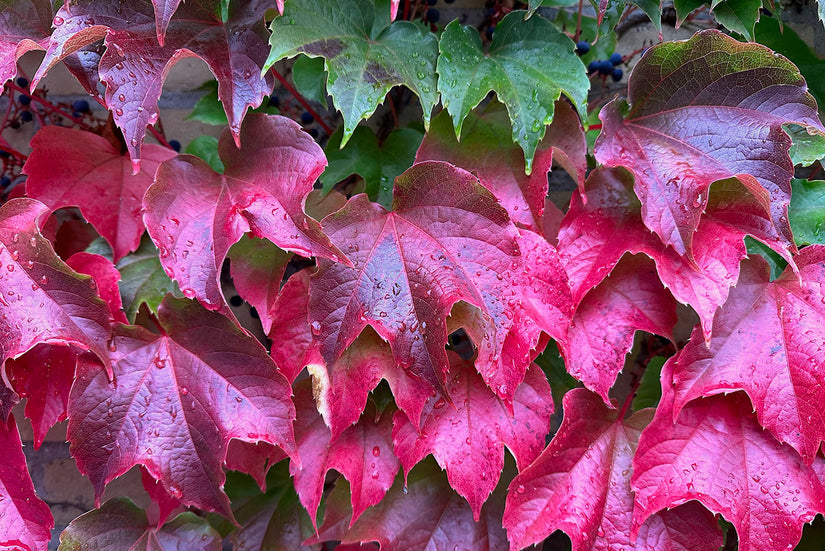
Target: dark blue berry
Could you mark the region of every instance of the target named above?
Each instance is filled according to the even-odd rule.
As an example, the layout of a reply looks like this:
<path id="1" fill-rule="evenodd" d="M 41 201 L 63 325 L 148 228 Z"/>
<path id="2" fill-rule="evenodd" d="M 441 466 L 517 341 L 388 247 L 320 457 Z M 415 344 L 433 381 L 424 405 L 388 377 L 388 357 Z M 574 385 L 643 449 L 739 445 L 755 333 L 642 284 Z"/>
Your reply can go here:
<path id="1" fill-rule="evenodd" d="M 432 6 L 434 6 L 437 2 L 437 0 L 426 0 L 427 5 Z"/>
<path id="2" fill-rule="evenodd" d="M 29 85 L 29 81 L 24 77 L 18 77 L 16 80 L 17 85 L 22 88 L 27 88 Z"/>
<path id="3" fill-rule="evenodd" d="M 0 187 L 6 188 L 7 187 L 11 184 L 11 179 L 7 176 L 3 176 L 0 180 Z"/>
<path id="4" fill-rule="evenodd" d="M 269 98 L 269 103 L 268 101 L 269 106 L 276 107 L 280 106 L 280 100 L 278 96 L 274 95 Z"/>
<path id="5" fill-rule="evenodd" d="M 611 62 L 606 60 L 599 61 L 598 73 L 605 75 L 609 75 L 613 70 L 613 66 Z"/>
<path id="6" fill-rule="evenodd" d="M 18 96 L 18 100 L 21 105 L 29 105 L 31 101 L 31 99 L 28 95 L 20 94 L 22 95 Z"/>
<path id="7" fill-rule="evenodd" d="M 317 128 L 310 128 L 308 132 L 313 139 L 317 139 L 320 134 Z"/>
<path id="8" fill-rule="evenodd" d="M 614 53 L 610 56 L 609 60 L 613 66 L 620 65 L 623 61 L 623 56 L 618 53 Z"/>
<path id="9" fill-rule="evenodd" d="M 614 82 L 617 82 L 621 80 L 623 76 L 623 72 L 622 69 L 617 67 L 618 68 L 614 68 L 611 74 L 611 77 Z"/>
<path id="10" fill-rule="evenodd" d="M 496 9 L 494 8 L 487 8 L 487 10 L 485 12 L 486 16 L 489 17 L 493 17 L 496 13 Z"/>
<path id="11" fill-rule="evenodd" d="M 8 158 L 11 156 L 10 153 L 4 150 L 0 149 L 0 157 L 4 158 Z"/>
<path id="12" fill-rule="evenodd" d="M 84 100 L 77 100 L 72 103 L 73 110 L 79 113 L 84 113 L 90 111 L 90 106 L 88 101 Z"/>
<path id="13" fill-rule="evenodd" d="M 585 41 L 579 41 L 576 45 L 576 53 L 580 55 L 582 55 L 587 54 L 590 50 L 591 47 L 589 42 Z"/>
<path id="14" fill-rule="evenodd" d="M 488 40 L 492 40 L 494 33 L 495 29 L 494 25 L 487 27 L 485 33 Z"/>
<path id="15" fill-rule="evenodd" d="M 177 140 L 170 140 L 169 143 L 170 146 L 174 151 L 179 152 L 181 151 L 181 145 L 179 141 Z"/>
<path id="16" fill-rule="evenodd" d="M 301 121 L 303 125 L 311 124 L 314 120 L 314 118 L 312 114 L 307 111 L 306 111 L 301 114 Z"/>
<path id="17" fill-rule="evenodd" d="M 20 115 L 20 117 L 21 121 L 26 122 L 31 122 L 33 119 L 32 113 L 29 111 L 23 111 Z"/>
<path id="18" fill-rule="evenodd" d="M 426 20 L 431 23 L 435 23 L 439 21 L 440 17 L 439 11 L 435 8 L 429 8 L 426 13 Z"/>
<path id="19" fill-rule="evenodd" d="M 238 307 L 242 305 L 244 301 L 241 297 L 237 295 L 233 295 L 230 299 L 229 301 L 231 306 L 236 307 Z"/>
<path id="20" fill-rule="evenodd" d="M 592 74 L 598 71 L 600 66 L 600 61 L 596 60 L 589 62 L 588 69 L 588 73 Z"/>
<path id="21" fill-rule="evenodd" d="M 446 5 L 447 4 L 451 4 L 455 2 L 455 0 L 445 0 Z"/>

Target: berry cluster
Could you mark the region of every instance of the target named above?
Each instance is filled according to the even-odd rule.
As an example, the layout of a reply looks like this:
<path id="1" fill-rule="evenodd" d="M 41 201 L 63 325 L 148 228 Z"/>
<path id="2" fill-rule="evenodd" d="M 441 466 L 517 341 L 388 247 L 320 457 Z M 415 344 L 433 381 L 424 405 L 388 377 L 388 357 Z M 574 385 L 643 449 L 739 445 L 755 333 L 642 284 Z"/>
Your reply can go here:
<path id="1" fill-rule="evenodd" d="M 596 60 L 589 62 L 588 69 L 589 74 L 593 74 L 597 73 L 604 76 L 610 76 L 614 82 L 620 81 L 623 77 L 623 70 L 617 66 L 624 62 L 623 56 L 619 53 L 614 53 L 606 60 Z M 590 45 L 586 42 L 578 42 L 576 50 L 579 55 L 583 55 L 589 51 Z M 586 45 L 586 49 L 581 47 Z"/>

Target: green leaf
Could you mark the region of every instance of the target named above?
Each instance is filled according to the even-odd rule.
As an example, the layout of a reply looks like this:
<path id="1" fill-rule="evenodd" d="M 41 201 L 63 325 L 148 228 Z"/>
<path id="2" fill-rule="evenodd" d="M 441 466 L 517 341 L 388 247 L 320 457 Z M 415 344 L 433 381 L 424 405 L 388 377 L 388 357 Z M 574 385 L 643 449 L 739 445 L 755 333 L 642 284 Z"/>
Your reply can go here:
<path id="1" fill-rule="evenodd" d="M 544 372 L 550 384 L 555 408 L 555 411 L 562 411 L 562 400 L 565 394 L 571 389 L 581 387 L 581 383 L 567 372 L 564 361 L 559 352 L 557 344 L 552 340 L 547 347 L 534 361 Z"/>
<path id="2" fill-rule="evenodd" d="M 308 100 L 314 101 L 326 106 L 327 102 L 326 85 L 326 73 L 324 69 L 324 63 L 323 59 L 317 58 L 312 58 L 302 55 L 296 58 L 292 68 L 292 77 L 296 90 Z"/>
<path id="3" fill-rule="evenodd" d="M 789 208 L 789 218 L 795 241 L 800 246 L 812 244 L 825 244 L 825 232 L 822 227 L 825 223 L 825 181 L 810 181 L 798 179 L 793 179 L 791 183 L 792 189 L 791 202 Z"/>
<path id="4" fill-rule="evenodd" d="M 397 129 L 390 134 L 380 146 L 377 137 L 369 127 L 359 126 L 355 130 L 351 138 L 343 149 L 340 145 L 343 131 L 339 128 L 330 139 L 325 150 L 329 164 L 320 178 L 325 192 L 331 190 L 335 184 L 353 174 L 357 174 L 365 180 L 366 190 L 371 200 L 379 203 L 389 209 L 392 202 L 392 188 L 394 179 L 412 165 L 418 148 L 423 138 L 423 133 L 418 130 L 410 128 Z"/>
<path id="5" fill-rule="evenodd" d="M 451 115 L 456 135 L 460 136 L 464 119 L 491 91 L 495 92 L 501 102 L 507 106 L 512 125 L 513 140 L 524 149 L 527 171 L 530 172 L 535 151 L 553 117 L 554 104 L 562 92 L 571 99 L 582 117 L 586 117 L 585 105 L 590 83 L 584 65 L 574 52 L 575 46 L 570 38 L 560 31 L 549 20 L 536 15 L 525 21 L 523 11 L 513 11 L 498 23 L 489 51 L 485 55 L 477 29 L 461 25 L 454 19 L 443 31 L 439 45 L 440 55 L 437 68 L 439 74 L 438 89 L 442 96 L 442 103 Z"/>
<path id="6" fill-rule="evenodd" d="M 543 7 L 551 8 L 556 7 L 569 7 L 577 4 L 579 0 L 528 0 L 528 9 L 524 19 L 530 18 L 538 8 Z"/>
<path id="7" fill-rule="evenodd" d="M 806 128 L 793 124 L 783 127 L 786 132 L 792 138 L 792 144 L 789 153 L 794 165 L 808 166 L 821 159 L 825 158 L 825 137 L 818 134 L 809 134 Z"/>
<path id="8" fill-rule="evenodd" d="M 760 255 L 766 260 L 770 267 L 771 273 L 771 281 L 780 276 L 787 266 L 787 261 L 766 245 L 747 235 L 745 239 L 746 248 L 749 255 Z"/>
<path id="9" fill-rule="evenodd" d="M 762 17 L 755 27 L 755 37 L 756 41 L 785 56 L 797 66 L 805 79 L 810 93 L 814 96 L 820 109 L 825 106 L 825 71 L 823 71 L 823 60 L 815 54 L 807 44 L 788 25 L 780 26 L 780 22 L 775 17 Z"/>
<path id="10" fill-rule="evenodd" d="M 186 118 L 188 120 L 193 120 L 211 125 L 220 126 L 228 124 L 225 111 L 218 97 L 218 82 L 212 79 L 199 88 L 207 92 L 198 101 L 193 110 Z M 268 100 L 264 100 L 260 107 L 248 111 L 252 113 L 279 114 L 280 112 L 277 107 L 269 106 Z"/>
<path id="11" fill-rule="evenodd" d="M 188 144 L 183 153 L 194 155 L 206 161 L 217 173 L 223 173 L 225 167 L 218 154 L 218 140 L 215 136 L 202 135 L 197 137 Z"/>
<path id="12" fill-rule="evenodd" d="M 754 41 L 754 27 L 759 18 L 759 11 L 762 6 L 762 0 L 714 0 L 710 5 L 718 21 L 727 28 L 744 36 L 750 41 Z M 695 10 L 708 3 L 701 0 L 675 0 L 674 4 L 677 14 L 677 20 L 679 25 Z"/>
<path id="13" fill-rule="evenodd" d="M 643 374 L 642 379 L 632 403 L 632 408 L 634 412 L 649 407 L 657 407 L 661 396 L 660 374 L 666 358 L 659 356 L 655 356 L 649 361 Z"/>
<path id="14" fill-rule="evenodd" d="M 659 0 L 634 0 L 630 2 L 623 0 L 591 0 L 591 4 L 600 16 L 599 33 L 604 38 L 615 34 L 613 31 L 615 27 L 620 21 L 625 12 L 626 4 L 633 4 L 640 8 L 648 17 L 654 25 L 657 30 L 661 33 L 661 4 Z"/>
<path id="15" fill-rule="evenodd" d="M 148 235 L 144 234 L 140 246 L 137 251 L 126 256 L 117 263 L 117 267 L 121 274 L 120 289 L 124 310 L 130 322 L 134 323 L 137 314 L 141 304 L 145 303 L 151 311 L 156 313 L 160 303 L 168 292 L 179 298 L 184 298 L 176 283 L 170 279 L 164 271 L 161 265 L 157 250 Z"/>
<path id="16" fill-rule="evenodd" d="M 580 28 L 580 40 L 588 41 L 591 45 L 590 51 L 581 57 L 582 64 L 586 66 L 592 61 L 608 59 L 616 48 L 618 39 L 616 33 L 610 33 L 599 36 L 599 27 L 596 18 L 583 15 L 579 24 L 578 12 L 559 10 L 554 21 L 555 25 L 562 30 L 571 34 L 575 32 L 576 28 Z"/>
<path id="17" fill-rule="evenodd" d="M 429 124 L 432 109 L 438 101 L 435 67 L 438 50 L 437 40 L 432 33 L 410 22 L 398 21 L 382 28 L 375 24 L 376 15 L 373 3 L 367 0 L 291 0 L 286 3 L 284 15 L 274 19 L 271 25 L 271 51 L 265 66 L 267 69 L 278 60 L 302 53 L 310 57 L 323 57 L 328 75 L 327 90 L 332 97 L 335 107 L 342 112 L 344 120 L 343 145 L 348 141 L 360 121 L 371 116 L 390 89 L 398 85 L 405 85 L 418 96 L 421 102 L 425 124 Z"/>

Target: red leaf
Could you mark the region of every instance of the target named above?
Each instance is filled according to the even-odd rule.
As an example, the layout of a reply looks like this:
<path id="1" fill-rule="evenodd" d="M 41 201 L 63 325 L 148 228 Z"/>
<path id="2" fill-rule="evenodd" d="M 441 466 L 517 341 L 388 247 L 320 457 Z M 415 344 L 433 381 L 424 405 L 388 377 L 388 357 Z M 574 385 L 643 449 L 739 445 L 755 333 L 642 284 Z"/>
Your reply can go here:
<path id="1" fill-rule="evenodd" d="M 8 360 L 6 364 L 6 372 L 15 389 L 21 397 L 27 398 L 25 414 L 32 422 L 34 441 L 34 449 L 39 449 L 49 429 L 57 423 L 66 419 L 66 411 L 70 388 L 73 382 L 77 363 L 82 356 L 74 348 L 65 346 L 37 345 L 16 360 Z M 89 362 L 89 358 L 85 357 L 82 361 Z M 91 363 L 95 365 L 92 357 Z"/>
<path id="2" fill-rule="evenodd" d="M 290 473 L 294 478 L 295 488 L 314 525 L 324 486 L 325 475 L 331 468 L 342 474 L 350 483 L 353 521 L 359 517 L 363 511 L 381 501 L 387 491 L 392 485 L 399 468 L 399 462 L 392 450 L 391 412 L 385 412 L 378 420 L 374 407 L 368 406 L 359 423 L 344 430 L 339 437 L 331 441 L 331 434 L 315 407 L 310 381 L 306 379 L 295 386 L 295 402 L 298 406 L 295 430 L 298 454 L 302 459 L 301 467 L 290 462 Z"/>
<path id="3" fill-rule="evenodd" d="M 8 363 L 4 366 L 0 366 L 0 421 L 6 422 L 14 407 L 19 403 L 20 399 L 16 392 L 12 388 L 10 384 L 6 382 L 6 375 L 5 373 Z"/>
<path id="4" fill-rule="evenodd" d="M 154 7 L 156 25 L 157 39 L 160 46 L 164 46 L 166 31 L 173 16 L 179 5 L 181 0 L 151 0 Z"/>
<path id="5" fill-rule="evenodd" d="M 232 439 L 229 443 L 224 463 L 227 469 L 242 472 L 251 476 L 258 484 L 262 491 L 266 491 L 266 479 L 267 473 L 272 466 L 288 456 L 281 448 L 262 442 L 251 443 L 236 439 Z"/>
<path id="6" fill-rule="evenodd" d="M 825 359 L 821 351 L 825 343 L 825 246 L 814 245 L 803 249 L 796 259 L 799 269 L 799 278 L 788 269 L 776 281 L 770 282 L 770 269 L 762 257 L 755 257 L 743 263 L 739 281 L 714 319 L 713 336 L 708 349 L 695 328 L 688 344 L 679 354 L 674 367 L 674 416 L 692 399 L 735 390 L 745 390 L 754 405 L 760 425 L 770 430 L 777 439 L 791 445 L 810 465 L 825 438 L 825 418 L 822 407 L 825 397 L 822 381 Z"/>
<path id="7" fill-rule="evenodd" d="M 693 238 L 693 264 L 687 257 L 678 255 L 671 247 L 665 245 L 645 228 L 641 220 L 641 206 L 632 191 L 632 178 L 625 170 L 595 169 L 586 182 L 587 203 L 578 191 L 574 191 L 570 206 L 559 233 L 559 253 L 570 278 L 574 303 L 580 302 L 583 296 L 607 276 L 625 252 L 646 254 L 654 260 L 660 279 L 678 301 L 691 306 L 699 315 L 705 334 L 709 339 L 714 311 L 726 300 L 730 286 L 737 280 L 740 260 L 745 257 L 744 232 L 739 228 L 746 224 L 757 232 L 761 224 L 771 224 L 766 218 L 759 216 L 756 201 L 739 186 L 728 183 L 713 185 L 706 211 Z M 736 226 L 731 223 L 731 218 L 739 221 Z"/>
<path id="8" fill-rule="evenodd" d="M 202 160 L 194 156 L 182 155 L 163 163 L 158 170 L 155 183 L 150 187 L 144 199 L 146 228 L 160 250 L 161 261 L 168 275 L 176 280 L 187 297 L 196 297 L 209 309 L 225 308 L 219 282 L 220 269 L 229 248 L 248 231 L 255 237 L 268 239 L 283 249 L 294 251 L 305 256 L 324 256 L 337 261 L 344 256 L 323 233 L 319 224 L 304 213 L 303 204 L 326 163 L 322 150 L 298 124 L 284 117 L 256 115 L 248 116 L 241 133 L 242 147 L 238 150 L 227 130 L 220 139 L 219 151 L 225 167 L 224 174 L 217 174 Z"/>
<path id="9" fill-rule="evenodd" d="M 719 549 L 724 543 L 724 539 L 714 515 L 695 501 L 690 501 L 673 509 L 666 509 L 650 517 L 640 528 L 637 534 L 635 549 L 648 549 L 652 551 L 703 551 L 711 549 Z"/>
<path id="10" fill-rule="evenodd" d="M 124 312 L 118 283 L 121 278 L 120 273 L 111 261 L 100 255 L 83 252 L 78 252 L 66 260 L 67 265 L 79 273 L 90 275 L 96 283 L 99 295 L 109 306 L 112 316 L 112 321 L 127 324 L 129 323 Z"/>
<path id="11" fill-rule="evenodd" d="M 270 3 L 265 0 L 236 1 L 231 3 L 227 22 L 221 21 L 221 0 L 211 0 L 183 3 L 168 23 L 162 44 L 157 43 L 161 27 L 157 26 L 153 5 L 149 0 L 137 0 L 124 5 L 88 0 L 73 0 L 69 6 L 63 5 L 54 18 L 62 21 L 53 32 L 42 64 L 33 80 L 35 85 L 54 64 L 70 53 L 105 37 L 106 52 L 101 57 L 99 68 L 101 80 L 106 83 L 106 104 L 113 113 L 115 122 L 123 132 L 131 158 L 136 162 L 141 159 L 140 151 L 147 125 L 155 124 L 159 115 L 157 104 L 165 77 L 177 61 L 186 57 L 197 56 L 206 63 L 219 82 L 218 92 L 232 130 L 238 140 L 243 117 L 249 107 L 257 107 L 272 90 L 274 82 L 272 75 L 260 76 L 269 50 L 264 14 Z"/>
<path id="12" fill-rule="evenodd" d="M 17 60 L 28 51 L 45 49 L 51 32 L 52 14 L 51 2 L 47 0 L 15 0 L 4 2 L 3 8 L 0 12 L 0 92 L 2 92 L 4 83 L 17 75 Z"/>
<path id="13" fill-rule="evenodd" d="M 161 482 L 153 478 L 145 467 L 140 468 L 142 486 L 157 507 L 157 518 L 154 524 L 161 527 L 173 512 L 182 512 L 183 508 L 179 499 L 169 494 L 164 488 Z"/>
<path id="14" fill-rule="evenodd" d="M 144 465 L 154 478 L 161 480 L 167 491 L 184 503 L 231 516 L 228 500 L 221 490 L 225 476 L 221 468 L 229 440 L 263 441 L 280 446 L 290 453 L 294 451 L 292 423 L 294 408 L 289 398 L 292 391 L 259 343 L 223 316 L 205 310 L 196 303 L 168 296 L 159 307 L 158 317 L 165 334 L 158 336 L 138 327 L 116 326 L 112 352 L 115 379 L 111 384 L 100 370 L 87 369 L 79 372 L 70 396 L 68 438 L 80 471 L 90 477 L 99 501 L 104 485 L 137 464 Z"/>
<path id="15" fill-rule="evenodd" d="M 582 381 L 586 387 L 594 391 L 612 408 L 608 394 L 625 362 L 625 356 L 632 348 L 635 331 L 644 331 L 669 337 L 677 321 L 676 302 L 663 286 L 651 261 L 645 256 L 625 256 L 601 284 L 584 296 L 577 309 L 569 329 L 566 341 L 560 341 L 559 346 L 564 356 L 568 373 Z"/>
<path id="16" fill-rule="evenodd" d="M 416 161 L 439 160 L 448 162 L 472 172 L 478 176 L 480 183 L 492 192 L 507 211 L 512 221 L 520 226 L 541 234 L 545 234 L 542 220 L 545 207 L 558 211 L 556 206 L 546 201 L 548 186 L 547 176 L 556 155 L 573 178 L 583 185 L 586 168 L 586 144 L 583 130 L 577 114 L 570 104 L 563 100 L 557 102 L 554 119 L 535 154 L 532 174 L 526 175 L 523 151 L 511 139 L 510 121 L 506 110 L 502 104 L 494 102 L 482 113 L 473 112 L 464 122 L 461 142 L 457 141 L 451 120 L 446 110 L 434 119 L 416 155 Z"/>
<path id="17" fill-rule="evenodd" d="M 106 346 L 111 332 L 109 307 L 96 295 L 97 286 L 92 278 L 75 273 L 57 257 L 48 241 L 39 233 L 38 222 L 44 218 L 49 209 L 33 199 L 13 199 L 0 207 L 0 311 L 2 318 L 0 325 L 0 347 L 3 353 L 3 360 L 18 356 L 39 343 L 74 344 L 97 355 L 109 367 L 109 352 Z"/>
<path id="18" fill-rule="evenodd" d="M 265 239 L 250 239 L 242 239 L 231 248 L 228 253 L 231 274 L 234 286 L 239 295 L 256 309 L 262 325 L 264 333 L 269 334 L 272 323 L 271 312 L 277 308 L 276 302 L 286 267 L 292 256 Z"/>
<path id="19" fill-rule="evenodd" d="M 403 413 L 396 413 L 393 428 L 395 450 L 407 474 L 420 461 L 431 453 L 446 472 L 451 487 L 467 499 L 477 522 L 484 503 L 498 483 L 504 464 L 504 444 L 509 448 L 521 469 L 530 464 L 540 453 L 550 428 L 550 417 L 553 412 L 553 403 L 549 385 L 542 371 L 534 365 L 527 372 L 525 380 L 517 389 L 514 398 L 514 415 L 510 414 L 506 405 L 492 393 L 475 371 L 471 362 L 464 361 L 452 354 L 450 371 L 447 384 L 454 406 L 448 405 L 444 395 L 439 394 L 428 399 L 421 418 L 420 432 Z"/>
<path id="20" fill-rule="evenodd" d="M 322 362 L 313 341 L 313 337 L 308 320 L 308 311 L 310 276 L 310 270 L 305 269 L 292 275 L 284 285 L 266 316 L 269 321 L 268 337 L 272 340 L 271 357 L 281 371 L 291 383 L 308 364 Z"/>
<path id="21" fill-rule="evenodd" d="M 774 234 L 782 244 L 775 250 L 787 258 L 795 249 L 787 214 L 793 165 L 788 153 L 792 141 L 782 129 L 782 124 L 795 123 L 820 132 L 825 131 L 817 116 L 816 104 L 797 68 L 785 58 L 758 44 L 739 42 L 715 30 L 701 31 L 687 41 L 666 43 L 650 48 L 634 69 L 628 85 L 629 112 L 623 118 L 621 102 L 613 100 L 601 113 L 603 128 L 594 148 L 597 161 L 608 166 L 626 166 L 637 177 L 634 188 L 642 203 L 642 215 L 645 225 L 680 254 L 692 257 L 694 253 L 694 234 L 707 203 L 708 187 L 716 180 L 737 177 L 757 199 L 771 219 Z M 735 147 L 734 143 L 748 143 L 748 147 Z"/>
<path id="22" fill-rule="evenodd" d="M 369 201 L 365 194 L 352 198 L 345 207 L 324 219 L 324 227 L 331 240 L 349 255 L 353 268 L 321 259 L 311 285 L 309 313 L 321 351 L 329 368 L 368 324 L 390 344 L 396 362 L 410 375 L 441 388 L 448 365 L 444 348 L 447 337 L 445 319 L 454 303 L 462 300 L 482 310 L 486 336 L 477 344 L 480 351 L 477 368 L 500 396 L 511 397 L 521 377 L 503 371 L 501 354 L 507 333 L 520 330 L 511 320 L 518 306 L 519 287 L 514 275 L 521 267 L 518 232 L 496 200 L 470 173 L 446 163 L 430 161 L 417 164 L 396 179 L 392 213 Z M 510 304 L 499 299 L 507 292 L 515 294 Z M 519 366 L 522 377 L 527 365 Z"/>
<path id="23" fill-rule="evenodd" d="M 309 539 L 308 543 L 336 540 L 346 543 L 362 543 L 377 541 L 382 551 L 402 551 L 416 549 L 431 551 L 446 549 L 475 550 L 480 549 L 503 549 L 507 547 L 507 537 L 501 523 L 501 499 L 492 499 L 483 508 L 479 523 L 473 520 L 473 513 L 465 500 L 452 491 L 440 469 L 428 462 L 420 465 L 410 472 L 405 486 L 400 476 L 384 499 L 376 506 L 367 510 L 355 523 L 350 524 L 351 511 L 346 484 L 338 482 L 326 501 L 325 519 L 316 536 Z"/>
<path id="24" fill-rule="evenodd" d="M 32 151 L 24 167 L 24 173 L 28 175 L 26 189 L 28 196 L 43 202 L 53 211 L 66 206 L 78 206 L 83 215 L 107 241 L 113 249 L 115 262 L 138 248 L 144 229 L 141 210 L 143 196 L 153 180 L 158 166 L 162 162 L 175 156 L 175 151 L 156 145 L 147 145 L 143 152 L 143 163 L 140 172 L 133 176 L 129 159 L 104 138 L 90 132 L 56 126 L 44 126 L 31 140 Z"/>
<path id="25" fill-rule="evenodd" d="M 805 465 L 793 449 L 778 442 L 757 423 L 747 398 L 739 393 L 693 401 L 683 408 L 674 422 L 671 386 L 673 363 L 672 359 L 662 368 L 663 396 L 652 422 L 642 432 L 633 465 L 632 486 L 637 495 L 633 516 L 634 531 L 654 512 L 695 499 L 713 512 L 721 514 L 735 526 L 741 551 L 790 549 L 800 540 L 803 523 L 808 522 L 825 507 L 825 489 L 814 469 Z"/>
<path id="26" fill-rule="evenodd" d="M 20 438 L 14 416 L 10 415 L 7 421 L 0 422 L 0 473 L 0 512 L 0 547 L 5 548 L 34 550 L 46 550 L 51 537 L 50 531 L 54 526 L 54 521 L 48 506 L 37 497 L 29 474 Z"/>
<path id="27" fill-rule="evenodd" d="M 72 521 L 60 536 L 61 547 L 67 549 L 83 549 L 84 545 L 92 549 L 167 550 L 187 550 L 218 551 L 222 548 L 220 535 L 203 519 L 190 512 L 183 513 L 159 528 L 149 523 L 145 513 L 127 498 L 119 497 L 107 501 L 103 506 L 84 514 Z"/>

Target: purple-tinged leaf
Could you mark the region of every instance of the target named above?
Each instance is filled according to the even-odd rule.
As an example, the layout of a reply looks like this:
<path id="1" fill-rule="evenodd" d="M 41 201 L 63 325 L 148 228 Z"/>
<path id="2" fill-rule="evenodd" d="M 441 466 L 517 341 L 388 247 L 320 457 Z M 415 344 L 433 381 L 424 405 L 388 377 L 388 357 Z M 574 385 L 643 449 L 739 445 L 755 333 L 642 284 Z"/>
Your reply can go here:
<path id="1" fill-rule="evenodd" d="M 17 60 L 28 51 L 45 49 L 51 32 L 52 16 L 52 9 L 50 0 L 12 0 L 4 2 L 0 11 L 0 92 L 2 92 L 5 82 L 17 75 Z"/>
<path id="2" fill-rule="evenodd" d="M 277 308 L 276 302 L 280 289 L 286 267 L 292 256 L 267 240 L 263 239 L 241 238 L 229 251 L 227 255 L 230 260 L 230 271 L 235 289 L 242 298 L 256 309 L 260 319 L 264 333 L 269 334 L 272 323 L 271 312 Z"/>
<path id="3" fill-rule="evenodd" d="M 144 465 L 154 478 L 162 481 L 165 489 L 183 503 L 231 516 L 228 500 L 221 490 L 225 476 L 221 467 L 231 437 L 251 442 L 260 440 L 282 447 L 291 455 L 295 449 L 292 427 L 295 411 L 290 399 L 291 389 L 260 344 L 220 314 L 207 311 L 195 302 L 167 297 L 159 307 L 158 317 L 164 334 L 155 335 L 139 327 L 117 326 L 112 343 L 114 380 L 110 383 L 100 368 L 79 371 L 70 396 L 68 438 L 80 471 L 90 477 L 99 501 L 105 485 L 137 464 Z"/>
<path id="4" fill-rule="evenodd" d="M 223 133 L 219 143 L 219 151 L 225 167 L 224 174 L 217 174 L 202 159 L 184 154 L 164 163 L 158 169 L 156 179 L 144 197 L 144 218 L 148 232 L 160 250 L 161 261 L 168 275 L 178 282 L 185 296 L 198 299 L 209 309 L 226 309 L 219 282 L 220 270 L 229 248 L 248 232 L 254 237 L 268 239 L 281 248 L 307 256 L 318 256 L 346 262 L 343 254 L 330 241 L 321 229 L 320 224 L 305 213 L 304 203 L 326 162 L 321 149 L 297 123 L 284 117 L 253 114 L 248 116 L 241 132 L 242 147 L 236 147 L 228 130 Z"/>
<path id="5" fill-rule="evenodd" d="M 123 309 L 120 291 L 118 284 L 121 278 L 120 272 L 110 260 L 100 255 L 83 252 L 74 254 L 66 260 L 67 265 L 79 273 L 91 276 L 96 284 L 99 296 L 107 303 L 111 312 L 113 322 L 129 324 Z"/>
<path id="6" fill-rule="evenodd" d="M 816 104 L 797 68 L 785 58 L 758 44 L 739 42 L 715 30 L 698 32 L 688 41 L 664 43 L 650 48 L 636 66 L 628 84 L 629 111 L 624 114 L 621 101 L 613 100 L 600 114 L 604 126 L 595 146 L 596 160 L 606 166 L 626 166 L 637 177 L 634 188 L 642 203 L 643 222 L 679 254 L 694 258 L 694 236 L 708 202 L 708 188 L 713 181 L 737 177 L 768 214 L 781 246 L 773 245 L 776 251 L 787 259 L 796 250 L 788 221 L 788 209 L 793 165 L 789 156 L 791 140 L 782 128 L 783 124 L 795 123 L 823 134 L 825 130 L 818 118 Z"/>

